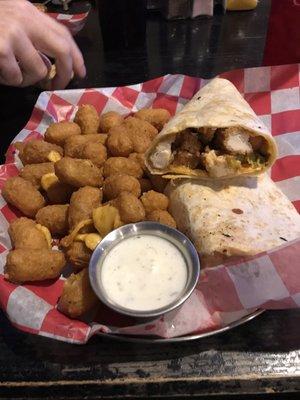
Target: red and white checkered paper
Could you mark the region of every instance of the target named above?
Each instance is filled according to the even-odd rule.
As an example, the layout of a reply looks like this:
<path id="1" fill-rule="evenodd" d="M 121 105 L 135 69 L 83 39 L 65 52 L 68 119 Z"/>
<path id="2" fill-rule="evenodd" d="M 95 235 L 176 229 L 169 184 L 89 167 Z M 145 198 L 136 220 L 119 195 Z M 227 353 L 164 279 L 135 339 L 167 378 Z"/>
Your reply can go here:
<path id="1" fill-rule="evenodd" d="M 89 12 L 88 10 L 87 12 L 75 14 L 53 13 L 47 13 L 47 16 L 48 15 L 64 25 L 69 29 L 72 34 L 72 35 L 76 35 L 84 26 L 86 22 Z"/>
<path id="2" fill-rule="evenodd" d="M 272 309 L 300 307 L 300 239 L 235 265 L 222 265 L 205 271 L 194 292 L 182 307 L 151 323 L 137 325 L 135 320 L 119 316 L 101 305 L 95 318 L 88 317 L 85 321 L 72 320 L 57 311 L 56 305 L 62 290 L 63 278 L 52 281 L 17 286 L 6 281 L 3 276 L 3 269 L 7 253 L 11 246 L 7 231 L 8 223 L 17 216 L 16 210 L 6 204 L 0 195 L 0 304 L 13 324 L 22 330 L 74 343 L 84 343 L 96 332 L 150 335 L 157 335 L 165 338 L 214 330 L 236 320 L 257 308 Z M 271 172 L 272 178 L 300 212 L 300 97 L 299 64 L 238 70 L 222 74 L 222 76 L 232 81 L 264 122 L 271 129 L 279 148 L 279 157 Z M 167 75 L 144 83 L 124 87 L 43 92 L 40 96 L 31 117 L 24 129 L 18 134 L 14 141 L 25 141 L 42 136 L 47 126 L 52 122 L 73 118 L 79 104 L 92 103 L 99 112 L 114 110 L 123 114 L 134 112 L 143 107 L 166 107 L 173 115 L 208 81 L 182 75 Z M 8 148 L 6 164 L 0 167 L 0 188 L 9 176 L 16 175 L 21 165 L 12 145 Z"/>

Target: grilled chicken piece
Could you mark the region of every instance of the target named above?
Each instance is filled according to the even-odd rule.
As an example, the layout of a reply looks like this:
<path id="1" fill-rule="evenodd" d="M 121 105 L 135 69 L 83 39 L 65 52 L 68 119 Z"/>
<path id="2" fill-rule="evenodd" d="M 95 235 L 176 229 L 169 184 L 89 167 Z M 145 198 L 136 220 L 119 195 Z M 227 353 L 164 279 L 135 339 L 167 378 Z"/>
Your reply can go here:
<path id="1" fill-rule="evenodd" d="M 175 152 L 173 165 L 183 165 L 188 167 L 192 169 L 196 168 L 199 162 L 201 151 L 202 146 L 200 142 L 197 137 L 192 134 L 188 129 L 179 136 L 175 143 L 175 146 L 179 146 Z"/>
<path id="2" fill-rule="evenodd" d="M 224 177 L 228 175 L 231 175 L 234 171 L 234 170 L 228 163 L 228 158 L 234 156 L 224 155 L 218 155 L 215 150 L 211 150 L 202 154 L 201 159 L 201 164 L 206 167 L 205 168 L 207 171 L 209 176 L 212 177 Z M 241 164 L 237 160 L 237 165 Z"/>
<path id="3" fill-rule="evenodd" d="M 196 169 L 199 162 L 199 157 L 198 157 L 191 153 L 185 150 L 178 150 L 174 158 L 173 165 L 176 165 L 185 166 L 192 169 Z"/>
<path id="4" fill-rule="evenodd" d="M 232 127 L 220 131 L 216 139 L 216 144 L 220 149 L 225 151 L 231 154 L 240 154 L 244 155 L 253 153 L 253 149 L 249 140 L 250 138 L 249 134 L 241 129 L 236 127 Z"/>
<path id="5" fill-rule="evenodd" d="M 211 142 L 214 138 L 215 133 L 217 130 L 216 128 L 212 128 L 204 127 L 199 129 L 200 137 L 200 139 L 203 144 L 207 144 Z"/>
<path id="6" fill-rule="evenodd" d="M 185 150 L 191 153 L 196 155 L 199 154 L 200 156 L 201 148 L 201 144 L 197 137 L 192 134 L 189 130 L 185 130 L 185 131 L 181 133 L 175 143 L 175 147 L 177 144 L 180 150 Z"/>

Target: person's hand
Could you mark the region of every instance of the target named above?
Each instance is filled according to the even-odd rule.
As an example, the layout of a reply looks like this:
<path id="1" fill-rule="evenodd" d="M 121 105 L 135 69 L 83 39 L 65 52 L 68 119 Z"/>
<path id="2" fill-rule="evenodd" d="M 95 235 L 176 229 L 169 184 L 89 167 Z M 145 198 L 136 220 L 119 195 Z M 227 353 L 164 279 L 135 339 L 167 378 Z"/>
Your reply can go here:
<path id="1" fill-rule="evenodd" d="M 50 17 L 40 11 L 28 1 L 24 0 L 0 0 L 0 83 L 13 86 L 26 86 L 34 84 L 40 81 L 46 77 L 48 72 L 47 68 L 39 53 L 39 51 L 55 59 L 56 71 L 56 75 L 53 81 L 52 88 L 57 89 L 64 88 L 69 82 L 74 74 L 80 77 L 85 77 L 85 71 L 84 61 L 81 53 L 73 39 L 68 29 Z"/>

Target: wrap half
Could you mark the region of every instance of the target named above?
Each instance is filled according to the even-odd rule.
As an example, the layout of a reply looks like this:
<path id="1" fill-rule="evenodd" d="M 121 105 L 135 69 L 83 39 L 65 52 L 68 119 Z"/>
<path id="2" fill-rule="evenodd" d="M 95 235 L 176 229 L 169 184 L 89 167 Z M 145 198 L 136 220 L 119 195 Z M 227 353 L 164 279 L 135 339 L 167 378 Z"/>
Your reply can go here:
<path id="1" fill-rule="evenodd" d="M 165 175 L 166 178 L 184 177 L 210 179 L 235 177 L 241 175 L 257 175 L 265 171 L 272 166 L 277 156 L 277 150 L 276 143 L 268 129 L 257 116 L 232 83 L 225 79 L 215 78 L 198 92 L 165 126 L 153 142 L 146 154 L 146 166 L 152 174 Z"/>
<path id="2" fill-rule="evenodd" d="M 170 211 L 176 221 L 179 230 L 185 233 L 193 242 L 198 250 L 203 267 L 210 267 L 227 261 L 245 256 L 251 256 L 278 246 L 286 242 L 300 237 L 300 216 L 292 204 L 288 199 L 272 181 L 266 173 L 259 177 L 241 177 L 229 180 L 216 181 L 212 182 L 191 180 L 175 181 L 170 182 L 166 190 L 170 200 Z"/>

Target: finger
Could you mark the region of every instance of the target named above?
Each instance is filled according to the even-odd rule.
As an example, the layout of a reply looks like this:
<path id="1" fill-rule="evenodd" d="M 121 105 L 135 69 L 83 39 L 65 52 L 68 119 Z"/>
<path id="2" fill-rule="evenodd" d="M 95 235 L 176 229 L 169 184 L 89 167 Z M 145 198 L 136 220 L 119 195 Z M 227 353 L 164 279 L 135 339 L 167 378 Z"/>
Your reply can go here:
<path id="1" fill-rule="evenodd" d="M 46 40 L 40 39 L 37 44 L 39 50 L 46 55 L 55 59 L 56 72 L 56 76 L 54 82 L 55 89 L 62 89 L 68 84 L 71 79 L 73 75 L 73 64 L 70 47 L 67 41 L 60 37 L 56 34 L 50 31 Z"/>
<path id="2" fill-rule="evenodd" d="M 73 76 L 73 66 L 72 59 L 70 54 L 59 54 L 56 58 L 55 64 L 56 68 L 56 74 L 52 82 L 52 89 L 54 90 L 61 89 L 65 88 L 72 78 Z"/>
<path id="3" fill-rule="evenodd" d="M 55 59 L 56 72 L 56 76 L 53 80 L 53 89 L 61 89 L 67 86 L 73 75 L 73 59 L 71 53 L 71 47 L 69 41 L 55 29 L 53 29 L 53 24 L 48 22 L 49 16 L 45 21 L 45 29 L 47 29 L 47 35 L 37 27 L 35 34 L 35 45 L 41 52 L 50 57 Z M 60 24 L 55 23 L 54 25 L 58 25 Z"/>
<path id="4" fill-rule="evenodd" d="M 73 61 L 73 69 L 75 74 L 81 78 L 84 78 L 86 75 L 86 69 L 83 57 L 81 52 L 75 43 L 74 41 L 71 45 L 71 53 Z"/>
<path id="5" fill-rule="evenodd" d="M 83 78 L 86 74 L 86 70 L 82 53 L 81 52 L 73 38 L 70 32 L 65 26 L 60 23 L 57 23 L 54 21 L 50 21 L 55 23 L 52 28 L 58 33 L 59 37 L 62 37 L 69 43 L 72 60 L 74 73 L 80 77 Z"/>
<path id="6" fill-rule="evenodd" d="M 36 83 L 44 79 L 48 75 L 48 70 L 44 62 L 38 52 L 35 48 L 31 42 L 28 37 L 24 36 L 16 44 L 15 53 L 17 60 L 18 58 L 20 68 L 21 68 L 23 75 L 23 79 L 22 86 L 28 86 Z"/>
<path id="7" fill-rule="evenodd" d="M 42 52 L 50 57 L 55 58 L 56 62 L 55 62 L 57 74 L 53 82 L 53 88 L 58 89 L 64 88 L 72 78 L 73 74 L 73 67 L 75 73 L 81 76 L 85 76 L 85 70 L 83 58 L 68 29 L 47 16 L 43 15 L 43 29 L 40 28 L 40 25 L 36 25 L 35 28 L 31 30 L 31 35 L 34 39 L 35 46 Z M 48 34 L 44 34 L 46 30 Z"/>
<path id="8" fill-rule="evenodd" d="M 0 80 L 1 84 L 3 84 L 11 86 L 19 86 L 22 84 L 23 78 L 22 73 L 15 57 L 13 53 L 12 52 L 8 52 L 4 57 L 0 57 Z"/>

